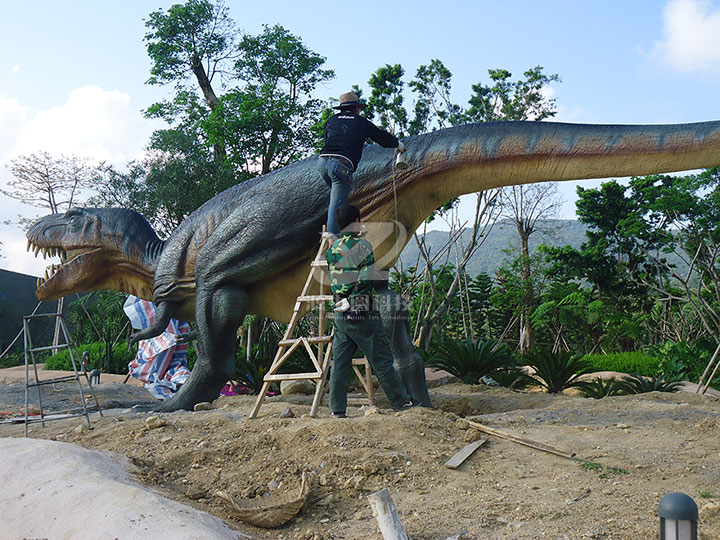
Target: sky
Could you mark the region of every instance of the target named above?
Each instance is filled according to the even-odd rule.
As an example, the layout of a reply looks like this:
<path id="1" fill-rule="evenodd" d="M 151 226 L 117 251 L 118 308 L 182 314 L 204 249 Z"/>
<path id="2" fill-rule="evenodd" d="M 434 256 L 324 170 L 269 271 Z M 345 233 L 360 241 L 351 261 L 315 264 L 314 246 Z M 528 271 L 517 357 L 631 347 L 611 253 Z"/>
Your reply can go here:
<path id="1" fill-rule="evenodd" d="M 413 1 L 340 3 L 307 0 L 251 2 L 225 0 L 240 33 L 258 34 L 264 25 L 279 24 L 303 40 L 310 49 L 326 57 L 326 67 L 335 70 L 336 79 L 317 89 L 317 98 L 337 97 L 356 83 L 367 90 L 368 76 L 384 64 L 402 64 L 409 82 L 418 67 L 437 57 L 453 74 L 453 99 L 465 106 L 474 83 L 489 83 L 487 69 L 505 68 L 518 77 L 527 69 L 541 64 L 546 74 L 558 74 L 562 80 L 549 89 L 559 111 L 553 120 L 566 122 L 640 124 L 695 122 L 720 119 L 720 0 L 543 0 L 475 0 Z M 44 151 L 55 155 L 72 154 L 121 166 L 141 156 L 153 130 L 164 126 L 143 117 L 144 108 L 170 95 L 170 88 L 146 84 L 150 66 L 143 39 L 148 13 L 167 8 L 179 0 L 104 2 L 93 0 L 36 0 L 32 2 L 1 0 L 2 14 L 0 21 L 0 171 L 0 189 L 12 178 L 7 165 L 19 156 Z M 23 229 L 8 222 L 45 215 L 45 209 L 31 207 L 0 194 L 0 268 L 40 276 L 46 264 L 27 253 Z M 601 181 L 563 182 L 559 187 L 564 203 L 558 217 L 575 218 L 575 186 L 596 187 Z"/>

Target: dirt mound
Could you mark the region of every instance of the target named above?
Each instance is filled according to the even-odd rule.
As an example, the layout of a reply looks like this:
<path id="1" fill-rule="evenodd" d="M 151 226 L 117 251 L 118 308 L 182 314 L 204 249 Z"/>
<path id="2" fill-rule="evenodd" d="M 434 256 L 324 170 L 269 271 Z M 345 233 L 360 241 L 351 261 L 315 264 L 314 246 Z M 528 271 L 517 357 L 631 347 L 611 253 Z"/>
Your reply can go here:
<path id="1" fill-rule="evenodd" d="M 454 384 L 436 387 L 431 394 L 437 409 L 414 409 L 398 413 L 350 407 L 348 419 L 331 419 L 324 407 L 319 418 L 309 418 L 310 398 L 271 398 L 262 406 L 260 418 L 248 420 L 254 397 L 221 397 L 211 411 L 164 414 L 158 428 L 148 429 L 145 414 L 126 413 L 93 419 L 94 430 L 83 429 L 75 419 L 32 427 L 31 435 L 125 454 L 137 465 L 140 480 L 167 496 L 226 519 L 231 526 L 255 538 L 318 539 L 380 539 L 366 494 L 388 486 L 409 534 L 417 540 L 443 539 L 465 530 L 467 538 L 653 538 L 658 534 L 657 503 L 667 491 L 684 491 L 700 505 L 700 538 L 720 540 L 720 400 L 691 394 L 650 394 L 597 400 Z M 236 522 L 231 508 L 214 494 L 219 489 L 240 498 L 267 497 L 296 490 L 302 473 L 308 472 L 313 485 L 309 500 L 298 516 L 279 529 L 269 531 Z M 450 456 L 481 434 L 468 426 L 462 415 L 509 433 L 574 452 L 593 463 L 586 465 L 492 437 L 456 471 L 443 467 Z M 0 436 L 21 436 L 22 426 L 1 426 Z M 280 418 L 281 410 L 291 407 L 295 418 Z"/>

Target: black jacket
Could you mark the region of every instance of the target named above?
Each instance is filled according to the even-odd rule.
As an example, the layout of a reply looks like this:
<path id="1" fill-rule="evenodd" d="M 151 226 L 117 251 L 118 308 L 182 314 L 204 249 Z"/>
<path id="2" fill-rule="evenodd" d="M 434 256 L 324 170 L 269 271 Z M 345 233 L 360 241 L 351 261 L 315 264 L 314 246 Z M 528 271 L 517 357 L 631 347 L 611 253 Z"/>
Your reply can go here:
<path id="1" fill-rule="evenodd" d="M 386 148 L 398 148 L 398 140 L 395 136 L 377 127 L 363 116 L 347 111 L 341 111 L 328 119 L 325 126 L 325 144 L 320 153 L 322 155 L 340 155 L 348 158 L 356 170 L 360 161 L 365 140 L 369 138 Z"/>

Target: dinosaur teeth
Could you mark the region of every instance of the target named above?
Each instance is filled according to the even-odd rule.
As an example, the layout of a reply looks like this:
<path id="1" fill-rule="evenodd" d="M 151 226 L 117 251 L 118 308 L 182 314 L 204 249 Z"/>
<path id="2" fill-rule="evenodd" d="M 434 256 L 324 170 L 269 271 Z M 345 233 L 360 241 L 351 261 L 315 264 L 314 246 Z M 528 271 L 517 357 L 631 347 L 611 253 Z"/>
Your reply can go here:
<path id="1" fill-rule="evenodd" d="M 28 238 L 27 242 L 27 246 L 26 251 L 29 252 L 32 245 L 31 241 Z"/>
<path id="2" fill-rule="evenodd" d="M 34 254 L 37 258 L 38 253 L 39 253 L 41 248 L 39 246 L 35 246 L 34 250 Z"/>
<path id="3" fill-rule="evenodd" d="M 39 278 L 38 276 L 36 283 L 36 288 L 39 288 L 42 284 L 43 283 L 42 278 Z"/>
<path id="4" fill-rule="evenodd" d="M 44 276 L 44 280 L 47 281 L 49 278 L 48 270 L 46 268 Z"/>

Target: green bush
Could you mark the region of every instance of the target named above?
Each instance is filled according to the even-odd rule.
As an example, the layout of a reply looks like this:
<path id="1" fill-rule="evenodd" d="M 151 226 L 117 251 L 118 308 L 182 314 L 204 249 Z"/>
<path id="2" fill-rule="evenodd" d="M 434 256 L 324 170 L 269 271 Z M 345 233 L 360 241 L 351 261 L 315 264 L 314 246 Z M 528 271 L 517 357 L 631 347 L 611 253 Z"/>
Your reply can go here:
<path id="1" fill-rule="evenodd" d="M 711 357 L 715 345 L 705 346 L 699 343 L 674 342 L 668 341 L 667 342 L 647 347 L 646 350 L 658 358 L 658 368 L 656 376 L 664 376 L 665 380 L 685 380 L 698 381 Z"/>
<path id="2" fill-rule="evenodd" d="M 501 386 L 508 388 L 517 390 L 526 388 L 534 383 L 536 380 L 519 367 L 515 366 L 510 366 L 508 367 L 501 368 L 490 373 L 490 377 Z"/>
<path id="3" fill-rule="evenodd" d="M 8 353 L 0 359 L 0 369 L 12 367 L 22 365 L 24 365 L 24 354 L 23 350 L 18 352 Z"/>
<path id="4" fill-rule="evenodd" d="M 489 374 L 499 368 L 508 367 L 511 363 L 511 356 L 509 350 L 503 346 L 496 349 L 495 342 L 478 340 L 474 342 L 470 339 L 461 340 L 445 338 L 437 342 L 434 355 L 426 362 L 426 366 L 444 370 L 456 376 L 468 384 L 478 384 L 480 378 Z"/>
<path id="5" fill-rule="evenodd" d="M 579 381 L 576 386 L 584 397 L 596 399 L 601 399 L 605 397 L 617 395 L 621 394 L 622 389 L 620 385 L 620 382 L 613 378 L 606 380 L 599 378 L 595 378 L 588 381 Z"/>
<path id="6" fill-rule="evenodd" d="M 658 359 L 641 351 L 633 351 L 629 352 L 614 353 L 606 354 L 586 355 L 582 358 L 589 363 L 589 372 L 604 371 L 614 371 L 622 373 L 642 375 L 645 376 L 654 376 L 658 375 Z"/>
<path id="7" fill-rule="evenodd" d="M 565 351 L 554 353 L 548 349 L 542 348 L 537 348 L 524 355 L 523 362 L 532 367 L 535 371 L 536 384 L 546 389 L 548 393 L 559 393 L 565 389 L 577 386 L 579 382 L 578 377 L 588 371 L 589 363 L 579 355 L 573 355 Z"/>
<path id="8" fill-rule="evenodd" d="M 80 367 L 81 356 L 84 351 L 90 352 L 90 368 L 99 368 L 104 365 L 105 345 L 101 342 L 93 342 L 91 343 L 78 345 L 73 351 L 78 370 Z M 109 373 L 126 374 L 128 370 L 127 365 L 135 356 L 135 352 L 128 349 L 127 343 L 123 342 L 119 342 L 113 348 L 113 356 L 110 366 Z M 72 371 L 72 365 L 68 349 L 63 349 L 55 355 L 49 357 L 45 362 L 45 369 L 54 370 Z"/>
<path id="9" fill-rule="evenodd" d="M 622 394 L 638 394 L 656 391 L 663 392 L 676 392 L 680 390 L 682 384 L 678 381 L 669 381 L 665 380 L 664 376 L 647 378 L 635 376 L 626 376 L 618 383 Z"/>

